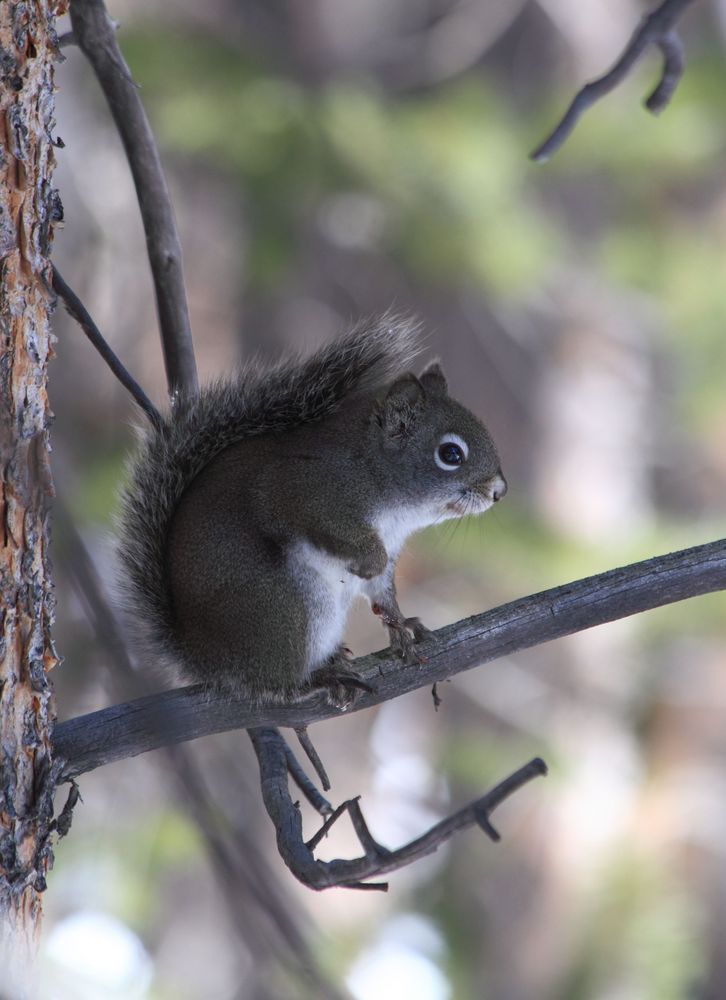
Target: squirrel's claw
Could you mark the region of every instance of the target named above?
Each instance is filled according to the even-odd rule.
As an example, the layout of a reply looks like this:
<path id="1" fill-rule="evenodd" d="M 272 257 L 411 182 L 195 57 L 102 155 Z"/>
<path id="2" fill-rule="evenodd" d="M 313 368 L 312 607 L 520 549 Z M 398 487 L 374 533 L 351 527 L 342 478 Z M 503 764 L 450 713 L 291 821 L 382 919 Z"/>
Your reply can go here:
<path id="1" fill-rule="evenodd" d="M 361 692 L 374 693 L 375 689 L 352 670 L 341 668 L 340 660 L 337 656 L 332 659 L 331 664 L 314 672 L 306 685 L 306 690 L 323 690 L 326 694 L 329 703 L 343 711 L 347 710 L 356 700 Z"/>

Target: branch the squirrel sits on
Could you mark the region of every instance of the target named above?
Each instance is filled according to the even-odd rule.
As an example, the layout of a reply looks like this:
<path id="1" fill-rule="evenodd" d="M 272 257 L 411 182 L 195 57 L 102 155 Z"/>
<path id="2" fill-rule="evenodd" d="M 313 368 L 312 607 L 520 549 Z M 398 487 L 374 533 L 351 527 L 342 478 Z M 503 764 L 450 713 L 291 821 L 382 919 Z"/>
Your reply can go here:
<path id="1" fill-rule="evenodd" d="M 392 649 L 409 662 L 416 662 L 415 644 L 430 635 L 418 618 L 404 618 L 397 603 L 394 581 L 395 562 L 408 535 L 432 523 L 484 511 L 507 492 L 496 448 L 483 423 L 450 396 L 440 365 L 431 363 L 417 378 L 409 369 L 417 351 L 417 328 L 410 320 L 387 316 L 360 324 L 308 358 L 295 358 L 272 368 L 249 363 L 236 377 L 211 383 L 195 399 L 183 399 L 159 425 L 148 429 L 122 499 L 119 548 L 127 606 L 135 632 L 191 680 L 223 686 L 259 701 L 288 699 L 312 689 L 324 689 L 332 702 L 345 708 L 356 688 L 367 687 L 349 667 L 342 635 L 354 597 L 364 595 L 389 631 Z"/>

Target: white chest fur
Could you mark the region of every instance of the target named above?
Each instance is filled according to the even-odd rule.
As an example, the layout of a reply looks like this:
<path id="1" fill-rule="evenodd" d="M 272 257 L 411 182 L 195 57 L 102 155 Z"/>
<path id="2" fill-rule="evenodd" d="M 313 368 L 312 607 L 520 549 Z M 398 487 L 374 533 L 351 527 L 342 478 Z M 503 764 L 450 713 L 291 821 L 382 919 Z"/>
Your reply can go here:
<path id="1" fill-rule="evenodd" d="M 437 520 L 441 512 L 429 504 L 423 505 L 402 505 L 382 511 L 374 518 L 373 525 L 385 547 L 390 559 L 396 559 L 407 538 L 412 534 L 433 523 Z"/>
<path id="2" fill-rule="evenodd" d="M 324 664 L 341 644 L 349 611 L 356 596 L 363 595 L 373 602 L 379 601 L 391 583 L 394 565 L 401 548 L 409 535 L 435 521 L 439 513 L 429 506 L 400 507 L 382 512 L 373 519 L 372 526 L 379 536 L 389 556 L 388 566 L 381 576 L 367 581 L 348 571 L 343 561 L 303 539 L 298 540 L 290 550 L 290 565 L 295 579 L 299 580 L 304 592 L 309 624 L 307 646 L 307 671 L 311 672 Z"/>

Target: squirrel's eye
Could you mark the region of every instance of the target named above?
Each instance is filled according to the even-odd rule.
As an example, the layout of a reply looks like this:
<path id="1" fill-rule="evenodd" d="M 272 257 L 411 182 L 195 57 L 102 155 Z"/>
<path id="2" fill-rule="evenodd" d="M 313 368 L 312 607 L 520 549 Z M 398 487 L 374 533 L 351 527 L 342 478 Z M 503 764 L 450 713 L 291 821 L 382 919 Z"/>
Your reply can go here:
<path id="1" fill-rule="evenodd" d="M 468 447 L 464 441 L 457 435 L 449 434 L 444 437 L 439 444 L 434 454 L 436 464 L 442 469 L 446 471 L 453 471 L 463 464 L 466 460 L 468 456 Z"/>

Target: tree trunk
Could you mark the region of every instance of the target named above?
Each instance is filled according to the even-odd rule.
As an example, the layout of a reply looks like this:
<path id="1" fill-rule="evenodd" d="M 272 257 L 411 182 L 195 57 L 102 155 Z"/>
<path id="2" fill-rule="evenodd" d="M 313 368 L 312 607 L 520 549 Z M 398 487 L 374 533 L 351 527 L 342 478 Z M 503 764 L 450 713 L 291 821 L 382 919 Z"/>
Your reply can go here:
<path id="1" fill-rule="evenodd" d="M 61 217 L 60 200 L 51 185 L 53 163 L 54 60 L 59 56 L 53 18 L 64 11 L 64 0 L 0 0 L 0 458 L 2 462 L 2 494 L 0 500 L 0 931 L 0 977 L 4 996 L 19 997 L 32 992 L 26 970 L 37 945 L 41 912 L 40 896 L 52 858 L 51 830 L 55 776 L 51 761 L 49 731 L 54 719 L 54 702 L 47 672 L 57 661 L 50 635 L 54 606 L 48 556 L 48 504 L 53 491 L 48 458 L 48 427 L 51 416 L 46 393 L 46 367 L 52 352 L 49 316 L 52 305 L 48 256 L 54 223 Z"/>

